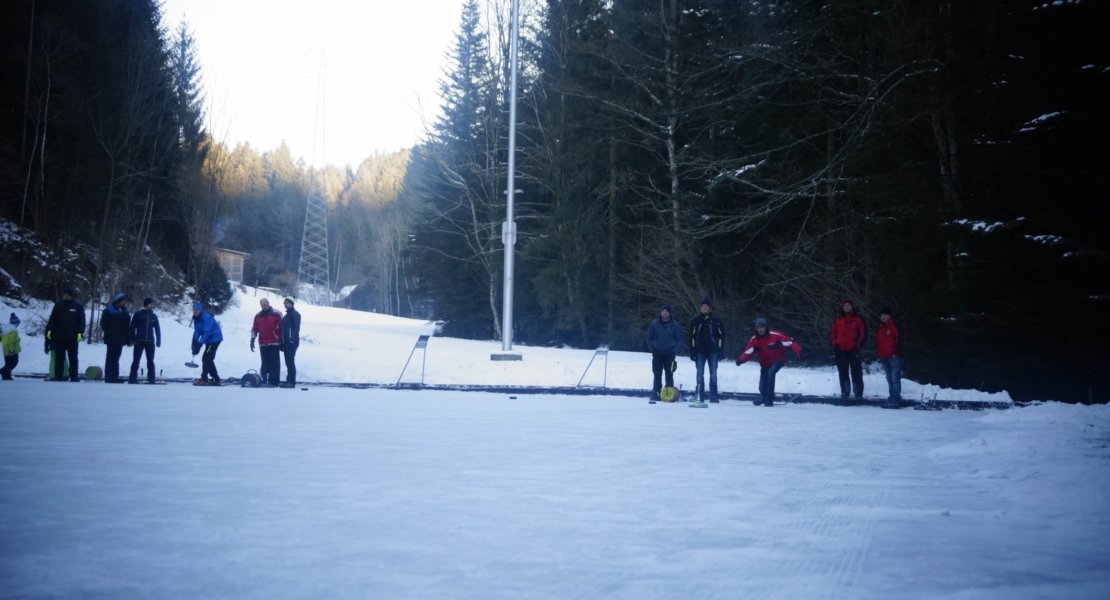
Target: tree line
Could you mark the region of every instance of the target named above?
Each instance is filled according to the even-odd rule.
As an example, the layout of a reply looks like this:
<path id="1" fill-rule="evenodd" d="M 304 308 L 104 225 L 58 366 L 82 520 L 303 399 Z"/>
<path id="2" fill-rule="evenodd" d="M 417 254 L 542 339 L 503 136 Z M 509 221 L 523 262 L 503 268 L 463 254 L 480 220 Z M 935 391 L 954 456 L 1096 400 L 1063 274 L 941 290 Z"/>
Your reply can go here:
<path id="1" fill-rule="evenodd" d="M 829 349 L 828 328 L 843 297 L 855 298 L 873 328 L 881 305 L 893 306 L 909 333 L 908 377 L 948 386 L 1011 390 L 1018 399 L 1105 400 L 1106 279 L 1091 275 L 1106 269 L 1107 242 L 1089 208 L 1106 181 L 1104 96 L 1110 59 L 1096 41 L 1109 11 L 1106 3 L 848 1 L 838 2 L 711 0 L 552 0 L 525 3 L 518 133 L 516 340 L 642 350 L 644 328 L 662 302 L 672 302 L 680 315 L 694 316 L 700 297 L 708 294 L 730 330 L 729 353 L 741 347 L 757 314 L 794 333 L 807 349 Z M 401 198 L 417 215 L 407 265 L 448 332 L 471 337 L 500 337 L 501 257 L 507 129 L 508 16 L 502 3 L 465 4 L 443 90 L 443 113 L 428 142 L 417 148 Z M 1059 339 L 1067 324 L 1082 324 L 1084 333 Z"/>
<path id="2" fill-rule="evenodd" d="M 689 317 L 707 294 L 728 328 L 730 355 L 741 348 L 756 315 L 792 332 L 807 349 L 828 348 L 828 327 L 842 298 L 853 297 L 872 326 L 880 306 L 892 306 L 908 332 L 907 377 L 947 386 L 1010 390 L 1019 399 L 1105 400 L 1106 278 L 1107 244 L 1095 214 L 1106 179 L 1103 106 L 1110 59 L 1097 41 L 1110 8 L 1099 2 L 847 0 L 843 2 L 708 0 L 523 0 L 515 198 L 518 231 L 514 339 L 522 343 L 643 350 L 643 329 L 664 301 Z M 107 297 L 123 281 L 182 280 L 219 303 L 221 275 L 209 251 L 217 245 L 251 253 L 245 282 L 287 289 L 295 282 L 306 198 L 314 189 L 328 200 L 333 282 L 359 285 L 351 307 L 443 320 L 448 335 L 499 338 L 508 126 L 508 2 L 466 1 L 441 86 L 442 111 L 426 139 L 407 152 L 370 156 L 355 168 L 311 168 L 287 150 L 226 146 L 205 129 L 199 67 L 189 27 L 163 31 L 158 5 L 150 0 L 20 0 L 6 10 L 0 115 L 0 187 L 4 217 L 76 256 L 70 280 L 26 257 L 2 257 L 4 267 L 47 297 L 81 277 L 91 299 Z"/>
<path id="3" fill-rule="evenodd" d="M 4 217 L 53 249 L 49 260 L 39 256 L 34 243 L 12 248 L 1 264 L 19 279 L 28 295 L 55 299 L 64 287 L 77 287 L 92 316 L 119 289 L 137 296 L 175 297 L 190 292 L 219 312 L 231 295 L 226 276 L 213 257 L 212 248 L 223 247 L 250 253 L 244 283 L 295 290 L 307 195 L 316 188 L 327 198 L 332 212 L 329 231 L 335 282 L 362 284 L 351 306 L 394 312 L 398 311 L 398 247 L 396 218 L 390 215 L 408 163 L 408 153 L 371 154 L 355 169 L 313 168 L 293 156 L 286 145 L 263 152 L 247 144 L 227 145 L 206 129 L 206 112 L 197 44 L 186 22 L 172 31 L 164 29 L 159 4 L 152 0 L 20 1 L 6 7 L 0 113 L 0 191 Z M 65 269 L 43 267 L 65 263 Z M 99 331 L 90 318 L 90 332 Z"/>

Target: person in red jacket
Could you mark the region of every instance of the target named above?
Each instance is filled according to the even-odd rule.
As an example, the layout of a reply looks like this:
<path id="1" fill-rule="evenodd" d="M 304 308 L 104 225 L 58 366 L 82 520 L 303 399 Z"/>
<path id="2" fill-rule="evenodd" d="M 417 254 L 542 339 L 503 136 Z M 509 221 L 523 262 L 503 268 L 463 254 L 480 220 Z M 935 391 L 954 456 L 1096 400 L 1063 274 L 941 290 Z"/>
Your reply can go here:
<path id="1" fill-rule="evenodd" d="M 847 400 L 854 387 L 854 397 L 858 401 L 863 399 L 863 384 L 861 350 L 867 338 L 866 326 L 858 313 L 855 303 L 849 297 L 842 301 L 841 312 L 835 320 L 831 328 L 830 337 L 838 369 L 842 399 Z M 848 382 L 850 373 L 851 386 Z"/>
<path id="2" fill-rule="evenodd" d="M 878 357 L 883 365 L 888 384 L 889 396 L 883 408 L 898 408 L 901 400 L 901 376 L 904 358 L 905 334 L 894 318 L 890 308 L 884 307 L 880 312 L 879 324 L 876 337 L 876 348 Z"/>
<path id="3" fill-rule="evenodd" d="M 802 354 L 802 347 L 788 336 L 781 332 L 769 329 L 767 322 L 764 318 L 760 317 L 754 320 L 755 333 L 735 363 L 738 366 L 749 360 L 757 353 L 761 369 L 760 374 L 759 391 L 762 399 L 752 402 L 757 406 L 761 404 L 768 407 L 773 406 L 774 392 L 776 375 L 785 363 L 785 348 L 789 348 L 800 358 Z"/>
<path id="4" fill-rule="evenodd" d="M 282 317 L 278 312 L 274 311 L 266 298 L 262 298 L 259 303 L 262 310 L 255 315 L 250 346 L 252 353 L 255 349 L 256 337 L 260 348 L 261 360 L 260 375 L 262 382 L 269 387 L 277 387 L 280 382 L 280 350 L 282 338 Z"/>

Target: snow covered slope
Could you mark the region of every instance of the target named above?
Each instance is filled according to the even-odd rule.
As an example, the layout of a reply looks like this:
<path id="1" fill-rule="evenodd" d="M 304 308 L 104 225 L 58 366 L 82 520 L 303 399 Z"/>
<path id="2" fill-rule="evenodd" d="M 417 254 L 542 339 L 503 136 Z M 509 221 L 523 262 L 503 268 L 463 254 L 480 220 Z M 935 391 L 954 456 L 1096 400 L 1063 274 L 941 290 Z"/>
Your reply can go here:
<path id="1" fill-rule="evenodd" d="M 594 350 L 515 346 L 523 355 L 522 362 L 491 362 L 490 355 L 501 350 L 500 340 L 480 341 L 433 337 L 427 347 L 426 359 L 417 351 L 401 382 L 419 382 L 423 363 L 425 385 L 487 385 L 573 387 L 582 379 L 582 384 L 645 391 L 651 388 L 650 354 L 640 352 L 609 352 L 607 364 L 601 357 L 586 371 Z M 296 308 L 302 315 L 302 344 L 297 356 L 298 380 L 337 382 L 391 384 L 397 382 L 419 336 L 433 334 L 435 323 L 338 308 L 312 306 L 301 303 Z M 250 330 L 260 297 L 266 297 L 276 308 L 281 306 L 281 296 L 246 287 L 246 293 L 236 293 L 232 307 L 219 317 L 225 340 L 218 351 L 217 365 L 222 377 L 237 377 L 259 367 L 260 357 L 249 349 Z M 164 338 L 155 360 L 163 378 L 194 378 L 199 371 L 183 366 L 190 359 L 191 313 L 185 306 L 159 308 Z M 799 368 L 790 363 L 778 375 L 777 390 L 780 394 L 835 395 L 840 391 L 835 367 Z M 16 374 L 45 373 L 48 367 L 41 336 L 30 337 L 27 332 L 40 331 L 52 305 L 42 304 L 26 309 L 3 308 L 3 316 L 14 310 L 21 314 L 24 350 Z M 910 400 L 922 398 L 1010 403 L 1009 394 L 967 390 L 955 390 L 903 380 L 903 397 Z M 719 368 L 719 388 L 731 392 L 757 392 L 760 368 L 752 363 L 739 367 L 726 360 Z M 886 397 L 886 382 L 880 368 L 865 373 L 865 395 L 875 398 Z M 103 365 L 105 346 L 84 344 L 80 349 L 80 366 Z M 688 390 L 694 389 L 694 363 L 681 356 L 675 382 Z M 120 370 L 126 373 L 132 359 L 126 348 Z"/>

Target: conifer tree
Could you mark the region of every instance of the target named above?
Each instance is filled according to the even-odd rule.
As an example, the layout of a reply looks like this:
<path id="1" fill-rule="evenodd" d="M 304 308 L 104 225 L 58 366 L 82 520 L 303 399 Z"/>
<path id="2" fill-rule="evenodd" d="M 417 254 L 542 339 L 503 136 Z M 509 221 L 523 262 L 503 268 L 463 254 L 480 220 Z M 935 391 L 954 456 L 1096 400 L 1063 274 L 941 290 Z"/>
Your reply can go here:
<path id="1" fill-rule="evenodd" d="M 500 222 L 504 220 L 505 201 L 503 195 L 504 121 L 500 103 L 501 95 L 490 60 L 487 34 L 480 26 L 480 12 L 477 0 L 469 0 L 464 6 L 454 48 L 452 64 L 441 86 L 443 113 L 434 128 L 432 138 L 415 156 L 414 166 L 424 177 L 408 189 L 419 198 L 417 224 L 412 244 L 413 262 L 422 274 L 421 285 L 435 307 L 437 317 L 448 321 L 450 330 L 460 335 L 500 336 L 500 267 L 501 251 Z"/>

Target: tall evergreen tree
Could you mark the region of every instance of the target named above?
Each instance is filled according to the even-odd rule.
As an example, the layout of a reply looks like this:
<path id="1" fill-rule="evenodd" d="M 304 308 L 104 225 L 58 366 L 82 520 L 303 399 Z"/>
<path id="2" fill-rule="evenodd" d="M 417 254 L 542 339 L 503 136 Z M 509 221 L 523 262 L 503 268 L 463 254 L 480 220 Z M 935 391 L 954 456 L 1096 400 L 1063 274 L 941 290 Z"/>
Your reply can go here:
<path id="1" fill-rule="evenodd" d="M 612 343 L 613 326 L 607 300 L 619 292 L 610 285 L 608 210 L 613 208 L 606 200 L 609 178 L 609 144 L 598 143 L 613 126 L 597 98 L 608 92 L 611 71 L 594 59 L 610 37 L 605 26 L 605 9 L 601 2 L 551 0 L 547 6 L 537 62 L 541 76 L 527 97 L 532 120 L 526 119 L 521 128 L 529 150 L 521 162 L 526 167 L 537 218 L 522 257 L 523 271 L 530 274 L 531 292 L 541 314 L 530 315 L 531 335 L 583 344 Z"/>
<path id="2" fill-rule="evenodd" d="M 454 49 L 453 62 L 441 86 L 443 111 L 433 130 L 433 138 L 415 156 L 413 166 L 425 177 L 406 191 L 420 197 L 418 223 L 411 246 L 413 263 L 422 274 L 421 285 L 434 306 L 437 317 L 447 321 L 450 331 L 464 336 L 500 336 L 500 223 L 503 219 L 505 203 L 503 196 L 504 120 L 500 102 L 502 97 L 490 60 L 487 34 L 480 26 L 481 14 L 476 0 L 470 0 L 464 5 Z"/>

